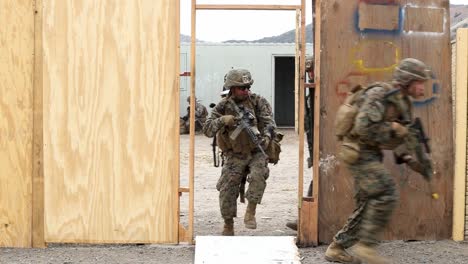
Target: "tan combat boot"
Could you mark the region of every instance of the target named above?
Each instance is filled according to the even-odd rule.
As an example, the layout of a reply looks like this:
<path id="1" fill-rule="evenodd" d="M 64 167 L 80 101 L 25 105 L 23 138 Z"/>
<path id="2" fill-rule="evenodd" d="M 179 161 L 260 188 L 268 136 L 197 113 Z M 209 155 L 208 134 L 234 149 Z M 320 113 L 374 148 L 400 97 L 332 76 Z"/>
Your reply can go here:
<path id="1" fill-rule="evenodd" d="M 256 210 L 256 206 L 257 204 L 249 202 L 247 208 L 244 218 L 244 223 L 246 228 L 251 229 L 256 229 L 257 226 L 255 216 Z"/>
<path id="2" fill-rule="evenodd" d="M 298 225 L 297 220 L 295 221 L 291 221 L 286 223 L 286 226 L 291 229 L 297 231 Z"/>
<path id="3" fill-rule="evenodd" d="M 361 262 L 358 258 L 351 256 L 344 248 L 344 247 L 334 242 L 329 245 L 329 246 L 326 251 L 325 255 L 325 259 L 330 262 L 346 263 L 355 264 L 360 264 Z"/>
<path id="4" fill-rule="evenodd" d="M 223 220 L 225 221 L 224 227 L 222 233 L 223 236 L 234 236 L 234 223 L 233 219 L 227 219 Z"/>
<path id="5" fill-rule="evenodd" d="M 358 257 L 364 261 L 369 264 L 389 264 L 392 262 L 386 258 L 378 254 L 378 253 L 375 248 L 364 243 L 360 242 L 353 247 L 353 251 Z"/>

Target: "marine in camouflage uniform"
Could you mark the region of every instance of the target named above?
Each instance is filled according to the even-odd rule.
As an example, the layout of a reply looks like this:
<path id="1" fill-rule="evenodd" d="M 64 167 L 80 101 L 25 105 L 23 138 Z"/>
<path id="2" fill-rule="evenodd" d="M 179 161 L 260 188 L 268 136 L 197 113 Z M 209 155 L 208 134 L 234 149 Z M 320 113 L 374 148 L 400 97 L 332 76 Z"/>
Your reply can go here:
<path id="1" fill-rule="evenodd" d="M 201 131 L 204 124 L 208 115 L 208 112 L 205 106 L 198 101 L 196 97 L 195 99 L 195 130 L 196 132 Z M 189 133 L 190 121 L 190 106 L 188 106 L 187 109 L 187 114 L 183 117 L 181 118 L 180 129 L 180 134 L 187 134 Z M 190 105 L 190 96 L 187 97 L 187 101 Z"/>
<path id="2" fill-rule="evenodd" d="M 387 225 L 398 200 L 398 192 L 392 176 L 382 163 L 383 157 L 382 149 L 399 149 L 404 145 L 409 134 L 407 124 L 413 122 L 412 103 L 410 97 L 417 98 L 424 95 L 424 82 L 429 79 L 426 65 L 421 61 L 409 58 L 401 61 L 394 73 L 394 77 L 392 83 L 379 83 L 369 86 L 357 103 L 359 110 L 355 120 L 354 125 L 348 136 L 359 143 L 360 150 L 357 161 L 352 164 L 348 164 L 348 168 L 354 178 L 355 200 L 356 206 L 354 212 L 348 219 L 345 225 L 334 237 L 334 241 L 327 250 L 325 258 L 330 261 L 344 263 L 360 263 L 362 259 L 367 263 L 388 263 L 386 259 L 378 255 L 375 248 L 379 236 Z M 397 155 L 405 160 L 410 166 L 416 162 L 411 155 L 404 151 L 398 151 Z M 356 244 L 354 251 L 359 258 L 350 255 L 344 250 Z"/>
<path id="3" fill-rule="evenodd" d="M 229 94 L 218 103 L 213 109 L 203 128 L 204 134 L 209 137 L 217 137 L 218 144 L 226 159 L 222 169 L 222 173 L 217 183 L 216 187 L 219 192 L 219 202 L 221 213 L 225 223 L 222 235 L 234 235 L 233 220 L 237 213 L 237 199 L 242 178 L 248 169 L 247 181 L 249 184 L 245 197 L 248 201 L 247 209 L 244 218 L 244 223 L 247 228 L 256 229 L 255 213 L 257 204 L 261 203 L 266 186 L 266 181 L 269 176 L 268 159 L 253 142 L 244 128 L 236 138 L 233 134 L 238 125 L 239 109 L 243 109 L 245 113 L 251 113 L 250 125 L 252 130 L 263 141 L 262 147 L 267 146 L 272 138 L 271 131 L 276 129 L 276 125 L 272 117 L 272 111 L 269 102 L 261 96 L 250 92 L 250 88 L 253 83 L 250 72 L 243 69 L 235 69 L 228 72 L 226 78 L 224 86 L 230 90 Z"/>

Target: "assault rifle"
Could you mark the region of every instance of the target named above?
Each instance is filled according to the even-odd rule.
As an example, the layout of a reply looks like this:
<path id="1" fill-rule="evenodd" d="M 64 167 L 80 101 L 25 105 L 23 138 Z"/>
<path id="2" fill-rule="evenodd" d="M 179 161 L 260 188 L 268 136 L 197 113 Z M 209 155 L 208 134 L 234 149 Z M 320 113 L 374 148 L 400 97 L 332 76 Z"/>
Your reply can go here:
<path id="1" fill-rule="evenodd" d="M 415 118 L 415 119 L 414 123 L 410 125 L 410 129 L 411 129 L 414 131 L 419 142 L 420 143 L 424 145 L 426 152 L 427 153 L 431 153 L 431 151 L 430 147 L 428 143 L 430 139 L 427 137 L 421 122 L 420 118 Z"/>
<path id="2" fill-rule="evenodd" d="M 236 103 L 231 100 L 237 115 L 238 123 L 237 128 L 231 133 L 230 138 L 234 141 L 244 129 L 248 135 L 250 139 L 257 147 L 262 153 L 266 157 L 268 157 L 261 145 L 261 140 L 258 136 L 259 133 L 255 126 L 251 125 L 255 117 L 253 114 L 245 109 L 243 105 L 238 106 Z M 258 133 L 255 133 L 253 129 L 256 129 Z"/>
<path id="3" fill-rule="evenodd" d="M 421 174 L 426 180 L 430 181 L 432 177 L 433 173 L 433 167 L 430 158 L 426 155 L 432 153 L 428 142 L 430 140 L 427 136 L 422 125 L 420 118 L 415 118 L 414 122 L 408 126 L 409 130 L 409 135 L 407 136 L 405 144 L 408 149 L 410 153 L 414 153 L 416 161 L 411 161 L 407 164 L 415 171 Z M 397 163 L 400 164 L 408 161 L 402 159 L 403 157 L 397 158 Z"/>

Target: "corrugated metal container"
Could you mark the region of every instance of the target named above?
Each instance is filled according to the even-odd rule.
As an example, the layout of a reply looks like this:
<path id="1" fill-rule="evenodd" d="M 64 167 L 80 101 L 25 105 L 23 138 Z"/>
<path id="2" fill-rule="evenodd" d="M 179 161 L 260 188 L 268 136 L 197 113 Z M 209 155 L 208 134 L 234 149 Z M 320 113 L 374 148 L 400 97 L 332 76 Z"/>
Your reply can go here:
<path id="1" fill-rule="evenodd" d="M 197 98 L 208 108 L 209 103 L 217 103 L 220 99 L 220 92 L 222 91 L 224 75 L 232 68 L 244 68 L 249 70 L 252 74 L 254 81 L 251 91 L 260 94 L 266 98 L 271 103 L 273 108 L 275 107 L 274 103 L 275 89 L 274 85 L 275 71 L 275 57 L 295 57 L 295 43 L 197 43 L 196 48 L 196 92 Z M 186 99 L 190 92 L 190 77 L 181 77 L 180 82 L 181 87 L 180 100 L 180 107 L 181 115 L 185 115 L 188 104 Z M 181 73 L 186 72 L 190 72 L 190 43 L 181 43 Z M 312 45 L 308 44 L 306 47 L 307 54 L 313 54 Z"/>

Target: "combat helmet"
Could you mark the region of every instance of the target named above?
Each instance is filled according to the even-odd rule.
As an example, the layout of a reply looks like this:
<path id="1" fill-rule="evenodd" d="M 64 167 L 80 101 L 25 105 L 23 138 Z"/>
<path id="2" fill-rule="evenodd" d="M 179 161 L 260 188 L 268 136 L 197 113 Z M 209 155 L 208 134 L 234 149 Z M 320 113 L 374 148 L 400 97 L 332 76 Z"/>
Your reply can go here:
<path id="1" fill-rule="evenodd" d="M 187 102 L 190 103 L 190 98 L 192 97 L 188 96 L 187 98 Z M 195 96 L 195 102 L 198 102 L 198 100 Z"/>
<path id="2" fill-rule="evenodd" d="M 393 74 L 393 78 L 395 82 L 403 87 L 408 87 L 412 81 L 425 81 L 430 79 L 430 71 L 424 62 L 413 58 L 407 58 L 402 60 L 396 68 Z"/>
<path id="3" fill-rule="evenodd" d="M 251 74 L 248 70 L 242 69 L 234 69 L 229 71 L 226 75 L 224 86 L 225 88 L 229 89 L 233 87 L 241 87 L 250 86 L 252 85 L 254 81 L 252 78 Z"/>

